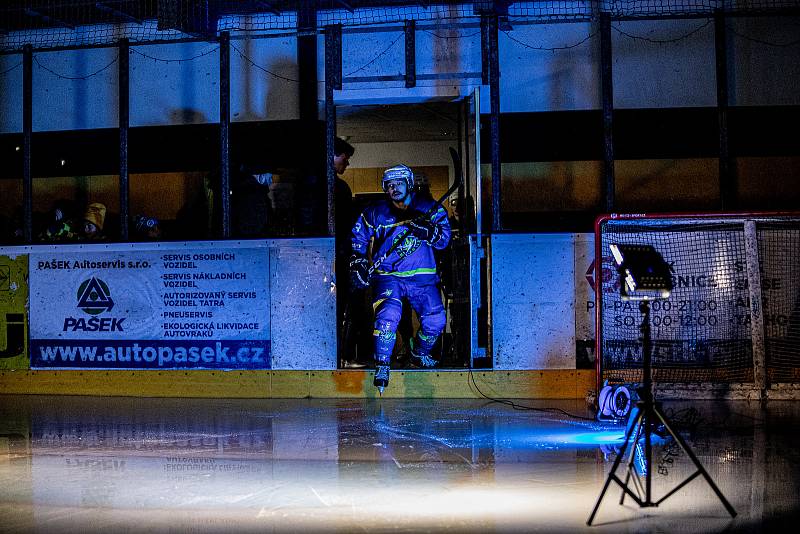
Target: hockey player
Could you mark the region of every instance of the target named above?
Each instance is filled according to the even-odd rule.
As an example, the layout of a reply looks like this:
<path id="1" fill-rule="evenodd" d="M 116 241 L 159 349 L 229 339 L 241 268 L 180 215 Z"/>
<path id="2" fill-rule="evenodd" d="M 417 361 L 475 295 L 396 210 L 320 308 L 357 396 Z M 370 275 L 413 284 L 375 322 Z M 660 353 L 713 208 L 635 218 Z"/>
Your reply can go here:
<path id="1" fill-rule="evenodd" d="M 349 263 L 353 287 L 367 288 L 372 284 L 375 319 L 373 334 L 375 365 L 374 384 L 381 393 L 388 384 L 390 359 L 396 339 L 396 332 L 402 311 L 402 299 L 407 299 L 418 315 L 421 326 L 412 345 L 412 362 L 421 367 L 433 367 L 437 362 L 431 356 L 431 350 L 445 326 L 445 312 L 440 295 L 433 249 L 443 249 L 449 244 L 450 228 L 446 211 L 433 200 L 413 194 L 414 176 L 410 168 L 404 165 L 398 165 L 385 170 L 381 184 L 388 198 L 367 207 L 357 220 L 352 231 L 352 255 Z M 381 258 L 402 236 L 403 240 L 370 275 L 370 265 L 366 256 L 370 241 L 374 239 L 372 257 Z"/>

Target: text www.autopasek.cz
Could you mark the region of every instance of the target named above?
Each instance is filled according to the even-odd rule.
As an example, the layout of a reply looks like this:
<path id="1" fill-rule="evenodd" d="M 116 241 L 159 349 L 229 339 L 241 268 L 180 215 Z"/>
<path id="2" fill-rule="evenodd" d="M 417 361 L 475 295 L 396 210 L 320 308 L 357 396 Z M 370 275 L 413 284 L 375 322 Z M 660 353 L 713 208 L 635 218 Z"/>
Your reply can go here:
<path id="1" fill-rule="evenodd" d="M 219 367 L 228 364 L 243 364 L 252 365 L 266 362 L 266 355 L 264 347 L 256 346 L 242 346 L 238 342 L 232 346 L 227 346 L 218 341 L 206 346 L 194 346 L 149 344 L 141 342 L 135 342 L 127 344 L 98 346 L 49 344 L 38 346 L 41 362 L 55 364 L 62 363 L 93 362 L 114 366 L 125 367 L 132 364 L 137 367 L 170 367 L 183 364 L 195 364 Z"/>

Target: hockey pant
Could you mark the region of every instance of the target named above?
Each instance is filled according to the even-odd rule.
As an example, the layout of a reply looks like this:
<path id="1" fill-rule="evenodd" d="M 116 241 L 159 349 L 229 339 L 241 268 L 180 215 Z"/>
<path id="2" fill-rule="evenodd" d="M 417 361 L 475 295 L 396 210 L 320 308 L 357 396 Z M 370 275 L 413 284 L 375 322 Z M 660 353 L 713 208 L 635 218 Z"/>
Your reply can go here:
<path id="1" fill-rule="evenodd" d="M 417 313 L 420 321 L 420 327 L 417 333 L 414 345 L 414 351 L 417 356 L 429 356 L 434 345 L 445 326 L 446 316 L 439 289 L 434 281 L 421 283 L 417 280 L 384 276 L 377 279 L 373 287 L 375 319 L 373 335 L 374 339 L 374 351 L 376 363 L 382 365 L 389 365 L 396 338 L 396 332 L 402 313 L 402 299 L 406 298 Z"/>

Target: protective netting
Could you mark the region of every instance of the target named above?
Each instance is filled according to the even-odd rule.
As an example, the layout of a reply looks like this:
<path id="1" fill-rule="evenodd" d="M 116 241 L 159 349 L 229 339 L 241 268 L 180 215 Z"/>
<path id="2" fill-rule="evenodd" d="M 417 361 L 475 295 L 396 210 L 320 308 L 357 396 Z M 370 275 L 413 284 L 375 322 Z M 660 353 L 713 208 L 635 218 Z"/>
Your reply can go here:
<path id="1" fill-rule="evenodd" d="M 800 229 L 797 224 L 785 223 L 766 223 L 758 226 L 757 233 L 762 276 L 762 291 L 764 302 L 765 341 L 767 358 L 767 379 L 771 382 L 800 382 L 800 281 Z"/>
<path id="2" fill-rule="evenodd" d="M 609 244 L 651 244 L 672 267 L 674 288 L 669 298 L 652 301 L 650 305 L 653 378 L 658 382 L 729 383 L 754 381 L 754 371 L 748 261 L 756 261 L 753 254 L 748 258 L 743 220 L 667 219 L 608 220 L 600 228 L 603 274 L 597 297 L 602 316 L 597 330 L 600 342 L 602 375 L 604 379 L 634 382 L 641 380 L 642 359 L 641 326 L 643 316 L 637 302 L 621 300 L 618 278 Z M 796 382 L 800 376 L 800 272 L 800 221 L 795 219 L 766 226 L 757 223 L 765 340 L 765 358 L 769 382 Z"/>
<path id="3" fill-rule="evenodd" d="M 265 33 L 318 30 L 328 25 L 363 26 L 398 23 L 408 20 L 445 24 L 477 21 L 480 14 L 491 8 L 493 2 L 440 0 L 433 2 L 350 0 L 346 2 L 331 0 L 241 0 L 9 0 L 0 3 L 0 51 L 17 51 L 28 43 L 39 49 L 48 48 L 111 45 L 125 37 L 134 43 L 181 39 L 215 39 L 220 31 Z M 511 23 L 589 20 L 604 11 L 616 18 L 661 18 L 709 15 L 717 10 L 733 13 L 779 12 L 800 7 L 800 0 L 575 0 L 567 1 L 512 2 L 502 14 Z M 299 21 L 298 10 L 303 2 L 316 8 L 311 23 Z"/>
<path id="4" fill-rule="evenodd" d="M 798 2 L 793 0 L 637 0 L 601 0 L 597 1 L 556 1 L 534 2 L 514 2 L 509 8 L 509 16 L 566 19 L 581 17 L 594 16 L 601 12 L 609 13 L 613 18 L 647 18 L 713 14 L 716 10 L 728 13 L 750 13 L 775 11 L 798 7 Z"/>

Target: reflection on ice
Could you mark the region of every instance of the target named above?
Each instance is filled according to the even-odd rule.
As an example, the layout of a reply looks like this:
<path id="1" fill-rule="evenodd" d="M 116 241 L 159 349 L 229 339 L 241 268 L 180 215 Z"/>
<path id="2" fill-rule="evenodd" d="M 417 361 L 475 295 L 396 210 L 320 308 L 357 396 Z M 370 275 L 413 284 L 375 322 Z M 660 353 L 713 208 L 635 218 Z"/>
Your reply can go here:
<path id="1" fill-rule="evenodd" d="M 0 410 L 0 503 L 9 519 L 5 530 L 92 530 L 97 524 L 125 528 L 167 530 L 177 525 L 180 530 L 349 530 L 353 528 L 395 529 L 526 530 L 532 523 L 570 531 L 581 528 L 624 438 L 624 425 L 594 422 L 581 402 L 565 403 L 560 407 L 586 419 L 570 418 L 562 413 L 522 411 L 472 400 L 284 400 L 103 399 L 66 397 L 4 397 Z M 738 431 L 709 425 L 688 436 L 709 472 L 738 510 L 769 510 L 797 494 L 790 483 L 760 493 L 742 490 L 769 479 L 766 467 L 778 461 L 796 472 L 799 462 L 791 447 L 784 456 L 754 466 L 755 459 L 780 451 L 782 434 L 764 434 L 757 417 L 737 417 Z M 654 484 L 667 488 L 691 467 L 679 450 L 655 439 Z M 725 513 L 703 485 L 691 486 L 670 499 L 674 511 L 724 519 Z M 609 507 L 601 513 L 620 519 L 631 511 Z M 729 424 L 731 413 L 724 405 L 715 405 L 707 420 L 721 407 Z M 697 523 L 697 531 L 718 527 L 707 522 Z M 781 417 L 797 420 L 796 412 Z"/>

